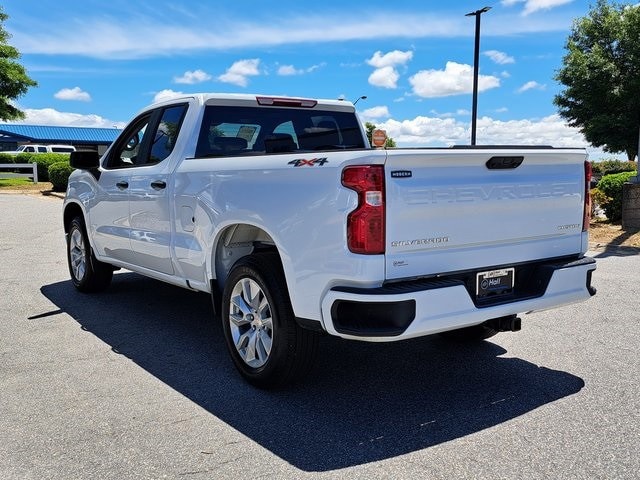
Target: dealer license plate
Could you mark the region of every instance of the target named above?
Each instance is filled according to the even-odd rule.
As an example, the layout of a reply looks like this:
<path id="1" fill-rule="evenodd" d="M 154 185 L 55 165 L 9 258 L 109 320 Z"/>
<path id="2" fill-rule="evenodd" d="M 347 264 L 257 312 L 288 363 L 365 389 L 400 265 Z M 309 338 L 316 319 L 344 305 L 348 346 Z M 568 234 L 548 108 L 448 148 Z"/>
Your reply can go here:
<path id="1" fill-rule="evenodd" d="M 476 294 L 478 298 L 507 294 L 512 292 L 514 286 L 515 268 L 507 268 L 505 269 L 501 269 L 482 272 L 477 274 L 476 289 Z"/>

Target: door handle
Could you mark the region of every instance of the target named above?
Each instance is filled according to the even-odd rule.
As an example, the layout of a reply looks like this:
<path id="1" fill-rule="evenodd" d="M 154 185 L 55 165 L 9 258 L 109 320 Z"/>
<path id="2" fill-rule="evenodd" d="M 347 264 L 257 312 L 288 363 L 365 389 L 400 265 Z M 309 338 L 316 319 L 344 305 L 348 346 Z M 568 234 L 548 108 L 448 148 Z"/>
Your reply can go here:
<path id="1" fill-rule="evenodd" d="M 156 181 L 154 181 L 150 184 L 152 188 L 156 190 L 160 190 L 166 188 L 166 184 L 164 181 L 158 180 Z"/>
<path id="2" fill-rule="evenodd" d="M 116 183 L 116 185 L 117 187 L 122 190 L 127 189 L 129 185 L 128 182 L 124 181 L 120 181 Z"/>

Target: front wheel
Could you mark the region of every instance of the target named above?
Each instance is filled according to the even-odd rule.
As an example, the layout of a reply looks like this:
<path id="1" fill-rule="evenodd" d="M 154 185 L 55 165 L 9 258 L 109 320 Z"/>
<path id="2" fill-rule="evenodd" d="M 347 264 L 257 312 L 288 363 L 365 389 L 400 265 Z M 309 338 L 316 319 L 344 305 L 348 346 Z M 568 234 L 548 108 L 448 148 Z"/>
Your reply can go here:
<path id="1" fill-rule="evenodd" d="M 300 378 L 310 369 L 317 349 L 317 334 L 301 327 L 296 323 L 287 290 L 284 274 L 277 254 L 269 253 L 250 255 L 238 261 L 228 276 L 222 295 L 222 320 L 225 339 L 234 364 L 244 378 L 253 385 L 262 388 L 271 388 L 291 383 Z"/>
<path id="2" fill-rule="evenodd" d="M 113 268 L 109 265 L 99 261 L 95 257 L 89 243 L 83 218 L 79 216 L 73 219 L 69 225 L 69 230 L 67 236 L 67 258 L 71 279 L 74 285 L 79 291 L 87 293 L 92 292 L 97 292 L 103 290 L 109 286 L 113 275 Z"/>

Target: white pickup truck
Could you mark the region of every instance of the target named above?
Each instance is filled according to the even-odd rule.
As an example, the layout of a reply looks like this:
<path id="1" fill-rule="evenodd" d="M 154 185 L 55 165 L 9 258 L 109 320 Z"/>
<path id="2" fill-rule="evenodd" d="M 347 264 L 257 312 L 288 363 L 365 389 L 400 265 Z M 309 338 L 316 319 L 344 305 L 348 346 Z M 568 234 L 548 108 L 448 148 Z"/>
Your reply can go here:
<path id="1" fill-rule="evenodd" d="M 588 244 L 590 167 L 584 150 L 516 147 L 480 147 L 377 150 L 370 148 L 352 103 L 340 101 L 225 94 L 196 94 L 158 103 L 141 111 L 100 159 L 96 152 L 74 152 L 71 156 L 72 172 L 63 206 L 70 276 L 78 291 L 95 292 L 108 287 L 115 269 L 123 268 L 179 286 L 211 294 L 235 366 L 250 383 L 262 387 L 280 386 L 306 374 L 315 354 L 319 332 L 353 340 L 393 341 L 438 333 L 457 339 L 482 340 L 500 331 L 520 330 L 518 314 L 583 301 L 596 293 L 590 282 L 596 261 L 585 256 Z"/>

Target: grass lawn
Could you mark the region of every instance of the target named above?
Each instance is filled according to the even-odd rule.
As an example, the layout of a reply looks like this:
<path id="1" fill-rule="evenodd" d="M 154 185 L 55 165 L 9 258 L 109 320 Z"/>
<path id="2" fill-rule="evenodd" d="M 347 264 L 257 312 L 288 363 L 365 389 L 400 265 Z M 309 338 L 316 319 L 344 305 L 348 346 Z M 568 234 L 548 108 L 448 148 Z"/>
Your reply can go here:
<path id="1" fill-rule="evenodd" d="M 0 187 L 13 187 L 18 186 L 33 185 L 32 181 L 26 178 L 0 178 Z"/>
<path id="2" fill-rule="evenodd" d="M 21 190 L 37 192 L 48 191 L 52 190 L 53 186 L 50 182 L 41 182 L 34 184 L 30 179 L 26 178 L 21 178 L 0 178 L 0 190 Z"/>

